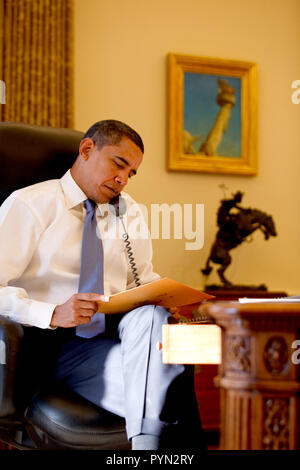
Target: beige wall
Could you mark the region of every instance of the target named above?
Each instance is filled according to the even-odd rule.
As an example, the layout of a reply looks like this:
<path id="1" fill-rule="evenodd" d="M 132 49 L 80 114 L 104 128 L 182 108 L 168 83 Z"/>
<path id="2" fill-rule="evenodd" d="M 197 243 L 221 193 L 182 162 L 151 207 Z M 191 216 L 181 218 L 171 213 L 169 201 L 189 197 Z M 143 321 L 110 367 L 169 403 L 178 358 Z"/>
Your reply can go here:
<path id="1" fill-rule="evenodd" d="M 138 130 L 144 138 L 146 151 L 143 165 L 137 177 L 128 185 L 128 192 L 138 201 L 148 205 L 152 203 L 205 203 L 205 240 L 203 249 L 196 251 L 185 251 L 185 240 L 153 240 L 155 268 L 159 273 L 203 289 L 203 278 L 200 271 L 204 264 L 216 232 L 216 211 L 223 194 L 219 186 L 222 182 L 229 188 L 228 195 L 237 190 L 245 191 L 244 206 L 256 207 L 272 214 L 276 222 L 278 237 L 265 242 L 261 233 L 254 234 L 252 243 L 233 250 L 233 261 L 228 271 L 229 278 L 236 283 L 260 284 L 264 282 L 272 290 L 283 289 L 292 294 L 300 291 L 300 106 L 291 103 L 291 82 L 300 78 L 300 0 L 184 0 L 151 0 L 75 0 L 75 127 L 83 131 L 96 120 L 111 118 L 123 120 Z M 258 64 L 259 108 L 259 172 L 257 177 L 246 177 L 200 174 L 172 173 L 165 171 L 166 145 L 166 56 L 168 52 L 252 61 Z M 213 274 L 209 281 L 214 282 L 219 279 Z"/>

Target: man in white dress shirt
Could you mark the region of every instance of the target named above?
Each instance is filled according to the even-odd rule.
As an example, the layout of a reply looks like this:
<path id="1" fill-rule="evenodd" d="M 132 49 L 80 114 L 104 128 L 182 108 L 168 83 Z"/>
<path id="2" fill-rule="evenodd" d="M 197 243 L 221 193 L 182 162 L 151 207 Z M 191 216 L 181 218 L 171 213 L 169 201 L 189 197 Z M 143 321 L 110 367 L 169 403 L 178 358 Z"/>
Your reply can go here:
<path id="1" fill-rule="evenodd" d="M 121 193 L 126 205 L 127 227 L 132 220 L 137 220 L 141 227 L 145 224 L 141 211 L 131 197 L 123 191 L 129 179 L 137 173 L 143 157 L 144 147 L 140 136 L 127 125 L 118 121 L 109 120 L 96 123 L 86 133 L 79 146 L 79 153 L 71 169 L 59 180 L 50 180 L 15 191 L 0 207 L 0 313 L 24 325 L 26 345 L 31 347 L 31 355 L 23 359 L 32 363 L 38 359 L 48 365 L 47 377 L 63 384 L 103 408 L 125 417 L 128 438 L 132 443 L 132 449 L 163 449 L 162 434 L 180 427 L 185 432 L 184 424 L 189 419 L 201 427 L 196 404 L 192 409 L 193 416 L 188 416 L 189 411 L 182 405 L 179 411 L 174 399 L 168 398 L 172 390 L 173 395 L 180 391 L 186 395 L 180 397 L 181 403 L 195 399 L 190 378 L 191 370 L 182 365 L 167 365 L 162 363 L 161 353 L 155 346 L 161 339 L 162 326 L 171 316 L 164 308 L 151 306 L 141 307 L 123 315 L 106 316 L 106 331 L 90 339 L 76 337 L 75 327 L 89 323 L 98 309 L 97 300 L 106 301 L 108 296 L 135 286 L 123 239 L 115 236 L 120 220 L 107 209 L 107 204 Z M 86 212 L 83 204 L 88 198 L 97 204 L 97 225 L 103 244 L 104 293 L 78 293 L 83 228 Z M 150 236 L 132 237 L 131 244 L 140 284 L 144 284 L 160 278 L 152 269 L 152 249 Z"/>

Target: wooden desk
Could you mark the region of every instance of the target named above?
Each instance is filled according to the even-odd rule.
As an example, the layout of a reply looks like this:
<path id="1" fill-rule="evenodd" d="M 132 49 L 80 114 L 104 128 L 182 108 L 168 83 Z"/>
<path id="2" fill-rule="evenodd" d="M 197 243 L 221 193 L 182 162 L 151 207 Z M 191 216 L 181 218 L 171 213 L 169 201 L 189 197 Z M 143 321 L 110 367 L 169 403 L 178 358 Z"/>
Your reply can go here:
<path id="1" fill-rule="evenodd" d="M 300 426 L 299 422 L 300 396 L 300 358 L 300 340 L 298 345 L 293 342 L 300 339 L 300 304 L 282 303 L 258 303 L 240 304 L 236 302 L 210 302 L 199 307 L 202 312 L 212 316 L 222 329 L 222 362 L 217 380 L 221 393 L 221 439 L 220 448 L 226 450 L 252 450 L 300 449 Z"/>
<path id="2" fill-rule="evenodd" d="M 220 330 L 216 333 L 217 330 L 212 330 L 206 329 L 206 325 L 186 324 L 164 326 L 163 331 L 163 361 L 166 363 L 183 363 L 196 364 L 195 369 L 195 391 L 202 420 L 203 429 L 206 431 L 220 431 L 220 389 L 218 385 L 220 376 L 219 369 L 221 358 Z M 217 301 L 222 300 L 236 300 L 241 297 L 285 297 L 287 293 L 281 292 L 251 291 L 240 290 L 236 291 L 228 290 L 222 291 L 219 289 L 216 291 L 211 291 L 210 293 L 217 296 Z M 182 314 L 186 317 L 192 319 L 191 310 L 183 307 Z M 203 313 L 199 307 L 200 313 Z"/>

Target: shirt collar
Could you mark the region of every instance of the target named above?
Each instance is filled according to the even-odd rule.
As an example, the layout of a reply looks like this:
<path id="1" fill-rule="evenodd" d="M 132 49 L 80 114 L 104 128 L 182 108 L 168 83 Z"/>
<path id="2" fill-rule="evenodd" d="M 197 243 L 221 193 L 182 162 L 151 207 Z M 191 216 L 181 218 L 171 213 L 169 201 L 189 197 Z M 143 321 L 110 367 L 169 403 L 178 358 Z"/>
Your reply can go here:
<path id="1" fill-rule="evenodd" d="M 76 206 L 81 203 L 88 198 L 85 194 L 77 184 L 73 178 L 70 169 L 69 169 L 60 180 L 65 197 L 66 204 L 68 209 L 70 209 Z"/>
<path id="2" fill-rule="evenodd" d="M 84 202 L 87 198 L 86 194 L 84 193 L 72 177 L 70 168 L 63 176 L 60 181 L 64 194 L 67 208 L 71 209 L 80 204 Z M 107 203 L 105 204 L 97 204 L 99 214 L 103 216 L 107 214 Z M 124 194 L 126 193 L 121 193 Z"/>

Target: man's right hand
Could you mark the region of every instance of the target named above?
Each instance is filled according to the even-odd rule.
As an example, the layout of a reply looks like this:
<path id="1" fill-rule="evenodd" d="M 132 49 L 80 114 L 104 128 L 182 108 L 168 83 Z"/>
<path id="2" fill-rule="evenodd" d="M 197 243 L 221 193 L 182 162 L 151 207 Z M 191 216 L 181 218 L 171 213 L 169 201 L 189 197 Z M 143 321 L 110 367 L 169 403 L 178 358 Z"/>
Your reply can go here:
<path id="1" fill-rule="evenodd" d="M 108 302 L 110 297 L 94 293 L 77 293 L 64 303 L 60 305 L 57 305 L 53 313 L 50 325 L 52 327 L 64 327 L 66 328 L 89 323 L 91 318 L 98 310 L 98 306 L 97 302 Z"/>

